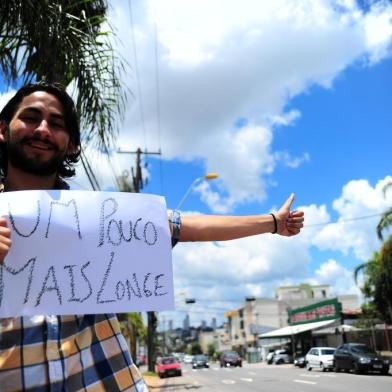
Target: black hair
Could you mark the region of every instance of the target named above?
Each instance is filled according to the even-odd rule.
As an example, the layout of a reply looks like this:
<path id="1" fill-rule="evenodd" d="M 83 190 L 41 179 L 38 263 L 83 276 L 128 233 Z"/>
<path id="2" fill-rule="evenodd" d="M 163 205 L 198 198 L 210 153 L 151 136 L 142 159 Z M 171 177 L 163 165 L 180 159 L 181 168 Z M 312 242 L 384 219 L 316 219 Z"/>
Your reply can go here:
<path id="1" fill-rule="evenodd" d="M 66 155 L 58 170 L 58 175 L 62 178 L 71 177 L 75 175 L 74 164 L 78 162 L 80 156 L 81 148 L 79 118 L 74 103 L 72 99 L 65 90 L 63 85 L 56 83 L 48 83 L 44 81 L 32 84 L 27 84 L 20 88 L 4 107 L 0 113 L 0 122 L 4 123 L 8 126 L 16 112 L 23 98 L 37 91 L 44 91 L 56 97 L 63 106 L 65 126 L 70 136 L 70 142 L 74 148 L 73 152 Z M 7 176 L 7 161 L 8 163 L 7 147 L 5 143 L 0 143 L 0 168 L 3 172 L 3 176 Z"/>

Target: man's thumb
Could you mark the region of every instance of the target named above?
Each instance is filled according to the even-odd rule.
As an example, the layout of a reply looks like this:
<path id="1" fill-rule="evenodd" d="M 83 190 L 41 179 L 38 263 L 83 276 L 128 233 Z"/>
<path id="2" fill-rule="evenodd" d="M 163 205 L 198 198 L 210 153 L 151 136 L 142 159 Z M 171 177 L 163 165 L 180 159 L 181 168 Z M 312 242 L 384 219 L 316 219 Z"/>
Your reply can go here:
<path id="1" fill-rule="evenodd" d="M 295 198 L 295 194 L 293 193 L 291 193 L 291 194 L 285 202 L 282 207 L 282 209 L 289 211 L 290 211 L 291 207 L 292 204 Z"/>

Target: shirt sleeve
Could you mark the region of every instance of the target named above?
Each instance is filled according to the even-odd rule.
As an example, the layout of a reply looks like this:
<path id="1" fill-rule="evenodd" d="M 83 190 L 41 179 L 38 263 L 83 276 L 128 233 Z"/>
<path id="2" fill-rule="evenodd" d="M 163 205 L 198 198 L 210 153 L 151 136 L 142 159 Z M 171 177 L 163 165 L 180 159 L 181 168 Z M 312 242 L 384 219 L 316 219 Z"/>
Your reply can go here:
<path id="1" fill-rule="evenodd" d="M 172 227 L 172 235 L 171 239 L 172 247 L 174 247 L 178 242 L 180 238 L 181 222 L 181 215 L 179 211 L 177 210 L 172 210 L 170 211 L 169 212 L 169 222 L 171 223 Z"/>

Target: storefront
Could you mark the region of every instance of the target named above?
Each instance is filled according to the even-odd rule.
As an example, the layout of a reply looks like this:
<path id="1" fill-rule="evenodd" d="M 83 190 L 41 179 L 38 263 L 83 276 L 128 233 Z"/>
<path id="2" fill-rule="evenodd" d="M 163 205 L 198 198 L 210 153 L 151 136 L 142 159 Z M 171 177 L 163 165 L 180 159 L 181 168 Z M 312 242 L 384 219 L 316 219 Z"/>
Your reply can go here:
<path id="1" fill-rule="evenodd" d="M 260 345 L 265 352 L 273 347 L 282 347 L 286 348 L 292 352 L 294 356 L 305 353 L 315 344 L 315 338 L 312 334 L 312 331 L 316 331 L 328 327 L 333 329 L 338 328 L 341 324 L 341 304 L 336 298 L 329 300 L 323 301 L 315 304 L 291 310 L 288 310 L 288 326 L 266 333 L 259 335 L 259 339 Z"/>

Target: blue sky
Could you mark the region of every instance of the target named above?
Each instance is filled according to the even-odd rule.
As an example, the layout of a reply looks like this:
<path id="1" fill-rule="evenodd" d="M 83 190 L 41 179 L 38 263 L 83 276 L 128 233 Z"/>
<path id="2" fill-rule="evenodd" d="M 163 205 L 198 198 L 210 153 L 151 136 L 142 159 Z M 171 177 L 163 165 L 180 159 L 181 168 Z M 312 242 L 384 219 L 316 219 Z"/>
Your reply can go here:
<path id="1" fill-rule="evenodd" d="M 132 1 L 132 25 L 127 1 L 111 1 L 110 21 L 117 31 L 119 49 L 131 66 L 123 81 L 135 94 L 129 100 L 116 148 L 134 150 L 138 147 L 152 151 L 162 150 L 162 159 L 148 157 L 145 175 L 150 179 L 143 192 L 163 194 L 169 207 L 176 206 L 194 179 L 210 171 L 219 172 L 219 179 L 198 186 L 183 205 L 184 213 L 258 214 L 276 209 L 292 191 L 296 193 L 295 206 L 305 210 L 308 227 L 296 238 L 284 239 L 269 235 L 224 243 L 198 244 L 181 244 L 172 252 L 178 311 L 163 315 L 179 325 L 188 310 L 194 325 L 204 318 L 209 322 L 214 316 L 223 321 L 223 310 L 235 307 L 248 295 L 272 297 L 276 286 L 304 282 L 330 284 L 335 294 L 359 293 L 352 279 L 352 268 L 365 260 L 381 245 L 374 232 L 378 217 L 321 226 L 315 224 L 346 220 L 380 213 L 392 204 L 392 192 L 383 197 L 382 186 L 392 179 L 390 170 L 392 78 L 392 4 L 382 1 L 357 3 L 349 0 L 316 2 L 306 0 L 263 2 L 250 0 L 240 7 L 236 1 Z M 113 188 L 111 169 L 100 160 L 99 180 L 103 189 Z M 112 159 L 118 172 L 129 168 L 135 157 L 113 154 Z M 90 189 L 80 169 L 73 187 Z M 196 298 L 198 303 L 186 309 L 183 303 L 186 296 Z M 90 148 L 91 161 L 98 161 L 98 154 Z"/>

